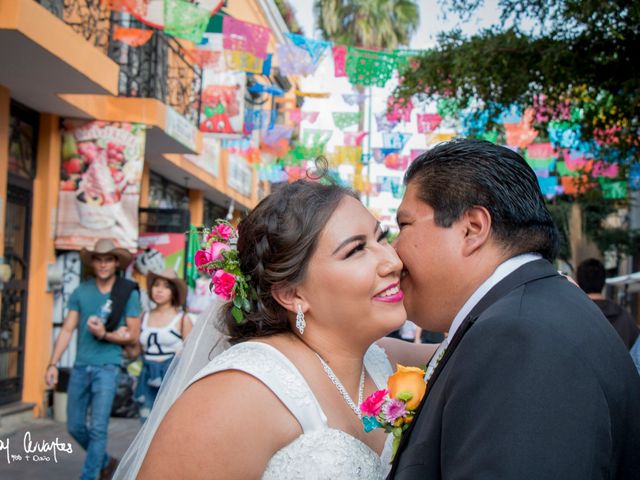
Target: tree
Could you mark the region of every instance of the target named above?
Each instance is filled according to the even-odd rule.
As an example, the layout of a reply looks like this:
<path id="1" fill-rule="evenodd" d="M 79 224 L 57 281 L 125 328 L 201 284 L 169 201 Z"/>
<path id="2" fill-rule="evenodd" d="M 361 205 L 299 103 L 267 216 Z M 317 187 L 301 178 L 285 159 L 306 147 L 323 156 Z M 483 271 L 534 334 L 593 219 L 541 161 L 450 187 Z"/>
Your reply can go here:
<path id="1" fill-rule="evenodd" d="M 402 73 L 404 79 L 394 94 L 404 98 L 417 97 L 425 100 L 446 99 L 456 108 L 475 105 L 473 115 L 484 120 L 478 124 L 489 130 L 499 122 L 497 113 L 514 104 L 522 110 L 530 106 L 541 112 L 533 126 L 544 141 L 550 121 L 572 123 L 582 139 L 590 145 L 599 159 L 620 164 L 623 177 L 631 164 L 640 162 L 640 73 L 640 2 L 624 0 L 497 0 L 501 23 L 467 38 L 456 30 L 440 35 L 438 47 L 427 51 Z M 606 227 L 606 217 L 629 202 L 606 200 L 600 187 L 584 191 L 577 197 L 555 197 L 551 206 L 558 224 L 567 226 L 566 215 L 572 202 L 580 204 L 585 232 L 603 252 L 614 251 L 618 254 L 638 254 L 639 231 Z M 445 11 L 458 13 L 463 20 L 470 19 L 484 0 L 441 0 Z"/>
<path id="2" fill-rule="evenodd" d="M 550 120 L 558 119 L 561 112 L 572 109 L 574 121 L 579 125 L 581 137 L 588 140 L 595 138 L 601 148 L 599 153 L 608 160 L 637 162 L 640 158 L 639 150 L 640 106 L 640 47 L 640 2 L 624 0 L 498 0 L 502 23 L 468 38 L 456 31 L 440 34 L 438 47 L 425 52 L 413 66 L 404 73 L 403 81 L 396 93 L 400 97 L 419 96 L 427 100 L 452 95 L 463 105 L 480 101 L 491 119 L 506 106 L 517 104 L 523 107 L 545 104 Z M 445 9 L 469 18 L 484 0 L 444 0 Z M 527 28 L 532 22 L 536 26 Z"/>
<path id="3" fill-rule="evenodd" d="M 337 44 L 372 49 L 394 50 L 398 47 L 407 45 L 419 24 L 419 8 L 416 2 L 412 0 L 316 0 L 314 4 L 314 11 L 317 24 L 325 39 L 330 40 Z"/>

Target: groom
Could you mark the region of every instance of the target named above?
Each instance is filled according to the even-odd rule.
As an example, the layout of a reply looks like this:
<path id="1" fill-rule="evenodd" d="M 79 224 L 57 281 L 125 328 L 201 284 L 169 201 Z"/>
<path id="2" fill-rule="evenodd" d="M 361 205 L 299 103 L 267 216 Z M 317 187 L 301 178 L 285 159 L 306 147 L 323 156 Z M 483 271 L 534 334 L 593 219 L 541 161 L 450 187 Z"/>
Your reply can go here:
<path id="1" fill-rule="evenodd" d="M 402 439 L 389 479 L 559 479 L 566 480 L 639 478 L 640 472 L 640 379 L 625 347 L 610 324 L 583 292 L 558 274 L 551 263 L 558 249 L 558 233 L 543 200 L 535 175 L 521 156 L 508 149 L 482 141 L 463 139 L 441 144 L 419 157 L 406 172 L 407 191 L 397 214 L 400 233 L 395 245 L 406 269 L 402 282 L 408 317 L 424 329 L 449 333 L 427 367 L 428 390 L 416 417 Z"/>

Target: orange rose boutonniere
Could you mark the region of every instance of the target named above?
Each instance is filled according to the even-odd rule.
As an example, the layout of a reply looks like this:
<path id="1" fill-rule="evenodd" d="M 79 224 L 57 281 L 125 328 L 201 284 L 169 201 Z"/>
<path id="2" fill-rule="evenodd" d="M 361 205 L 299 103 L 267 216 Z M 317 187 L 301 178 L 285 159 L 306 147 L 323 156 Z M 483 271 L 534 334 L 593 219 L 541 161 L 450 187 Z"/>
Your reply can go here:
<path id="1" fill-rule="evenodd" d="M 425 371 L 420 368 L 416 367 L 409 367 L 398 365 L 395 373 L 389 377 L 388 382 L 389 397 L 400 399 L 405 401 L 407 410 L 415 410 L 419 405 L 426 391 L 426 384 L 424 380 Z"/>

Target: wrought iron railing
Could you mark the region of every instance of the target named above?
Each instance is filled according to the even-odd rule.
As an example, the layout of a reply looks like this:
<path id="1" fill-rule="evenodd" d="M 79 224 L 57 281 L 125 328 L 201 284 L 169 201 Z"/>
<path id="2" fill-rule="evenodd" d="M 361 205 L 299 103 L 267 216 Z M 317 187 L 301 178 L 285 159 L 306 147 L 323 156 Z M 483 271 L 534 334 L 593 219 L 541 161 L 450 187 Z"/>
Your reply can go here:
<path id="1" fill-rule="evenodd" d="M 107 8 L 106 3 L 100 0 L 35 0 L 70 26 L 87 41 L 106 53 L 108 48 L 110 33 L 110 10 Z"/>
<path id="2" fill-rule="evenodd" d="M 180 43 L 174 38 L 154 29 L 152 36 L 144 45 L 133 47 L 121 42 L 112 40 L 109 45 L 108 55 L 120 66 L 120 75 L 119 90 L 121 95 L 133 97 L 156 98 L 171 106 L 194 124 L 198 125 L 200 109 L 202 78 L 202 70 L 186 57 Z M 127 15 L 114 12 L 112 16 L 111 38 L 113 39 L 113 31 L 118 27 L 146 29 L 151 28 Z"/>
<path id="3" fill-rule="evenodd" d="M 151 29 L 128 14 L 109 10 L 101 0 L 36 0 L 42 5 L 69 25 L 86 40 L 106 53 L 120 66 L 119 94 L 127 97 L 155 98 L 169 105 L 195 125 L 199 124 L 201 101 L 202 73 L 201 68 L 187 58 L 179 41 L 154 28 L 151 38 L 143 45 L 134 47 L 114 39 L 114 33 L 117 27 Z"/>

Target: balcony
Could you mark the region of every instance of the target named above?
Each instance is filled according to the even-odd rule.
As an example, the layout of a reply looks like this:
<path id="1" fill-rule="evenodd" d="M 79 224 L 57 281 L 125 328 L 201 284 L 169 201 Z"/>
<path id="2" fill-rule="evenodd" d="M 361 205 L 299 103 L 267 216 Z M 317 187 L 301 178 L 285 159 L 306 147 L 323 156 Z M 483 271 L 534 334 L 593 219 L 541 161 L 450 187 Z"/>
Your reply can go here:
<path id="1" fill-rule="evenodd" d="M 200 68 L 189 61 L 184 54 L 179 41 L 134 19 L 130 14 L 109 11 L 100 0 L 36 0 L 43 6 L 63 21 L 89 43 L 109 56 L 120 68 L 118 91 L 119 96 L 135 98 L 151 98 L 156 99 L 169 106 L 195 126 L 198 126 L 202 80 L 202 72 Z M 149 42 L 137 47 L 133 47 L 114 39 L 114 30 L 119 27 L 154 30 Z"/>
<path id="2" fill-rule="evenodd" d="M 60 98 L 60 94 L 70 93 L 81 94 L 116 95 L 118 85 L 118 66 L 104 53 L 95 48 L 44 7 L 32 0 L 0 0 L 0 84 L 9 89 L 11 97 L 37 111 L 59 114 L 63 116 L 80 117 L 88 116 L 84 112 L 70 105 Z"/>

